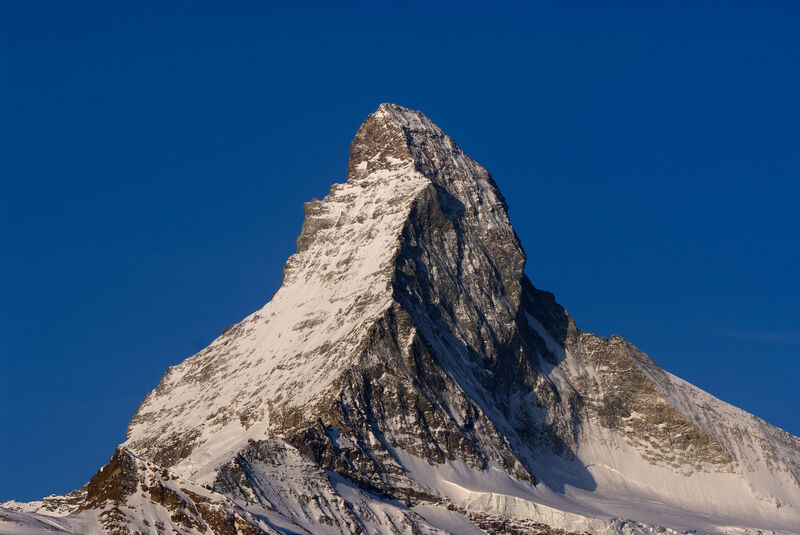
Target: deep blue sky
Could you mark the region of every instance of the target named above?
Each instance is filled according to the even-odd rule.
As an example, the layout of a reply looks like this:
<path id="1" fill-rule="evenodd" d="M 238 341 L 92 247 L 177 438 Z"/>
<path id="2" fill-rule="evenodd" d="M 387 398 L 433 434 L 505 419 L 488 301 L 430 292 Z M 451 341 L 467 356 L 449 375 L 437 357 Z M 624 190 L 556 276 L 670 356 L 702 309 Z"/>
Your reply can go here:
<path id="1" fill-rule="evenodd" d="M 0 499 L 31 499 L 80 487 L 111 456 L 138 404 L 166 370 L 211 342 L 223 329 L 263 305 L 280 284 L 282 264 L 293 251 L 302 220 L 301 204 L 345 178 L 347 147 L 361 121 L 384 100 L 423 110 L 496 177 L 529 257 L 527 272 L 538 287 L 554 291 L 582 328 L 602 335 L 621 334 L 650 354 L 662 367 L 794 434 L 800 434 L 797 394 L 800 365 L 800 285 L 798 281 L 800 172 L 800 13 L 795 3 L 663 2 L 604 3 L 604 7 L 557 2 L 524 7 L 494 2 L 475 7 L 460 2 L 435 8 L 404 2 L 350 8 L 308 5 L 286 12 L 260 2 L 227 9 L 204 3 L 41 2 L 21 1 L 0 3 L 0 358 Z"/>

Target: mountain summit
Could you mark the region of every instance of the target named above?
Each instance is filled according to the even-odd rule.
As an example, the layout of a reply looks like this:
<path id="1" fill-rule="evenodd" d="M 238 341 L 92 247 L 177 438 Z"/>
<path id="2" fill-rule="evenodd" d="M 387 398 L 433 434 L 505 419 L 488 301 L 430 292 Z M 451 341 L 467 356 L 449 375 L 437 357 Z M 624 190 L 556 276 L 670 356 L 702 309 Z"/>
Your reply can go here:
<path id="1" fill-rule="evenodd" d="M 796 533 L 800 522 L 800 439 L 723 402 L 660 369 L 649 357 L 620 337 L 602 338 L 581 331 L 551 294 L 535 288 L 524 273 L 526 256 L 509 220 L 507 206 L 491 176 L 422 113 L 384 103 L 360 127 L 351 145 L 347 182 L 332 186 L 327 197 L 304 204 L 306 216 L 294 255 L 286 262 L 282 287 L 263 308 L 223 332 L 208 348 L 166 371 L 158 387 L 147 395 L 129 425 L 127 437 L 110 462 L 78 493 L 30 504 L 6 503 L 0 515 L 0 532 L 12 525 L 92 533 L 388 533 L 764 533 Z"/>

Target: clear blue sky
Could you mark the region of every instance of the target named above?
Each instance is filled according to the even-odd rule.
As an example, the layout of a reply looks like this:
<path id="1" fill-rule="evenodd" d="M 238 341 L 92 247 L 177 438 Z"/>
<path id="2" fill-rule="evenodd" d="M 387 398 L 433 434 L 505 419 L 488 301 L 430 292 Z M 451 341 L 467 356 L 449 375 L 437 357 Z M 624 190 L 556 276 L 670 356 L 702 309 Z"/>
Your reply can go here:
<path id="1" fill-rule="evenodd" d="M 529 256 L 527 271 L 536 286 L 553 291 L 585 331 L 626 336 L 669 371 L 795 434 L 799 434 L 800 285 L 798 281 L 800 172 L 800 13 L 795 2 L 725 2 L 537 3 L 523 7 L 495 2 L 471 6 L 462 1 L 433 8 L 406 2 L 349 7 L 308 4 L 288 12 L 265 3 L 209 4 L 198 2 L 46 2 L 18 0 L 0 3 L 0 407 L 0 499 L 31 499 L 80 487 L 112 454 L 138 404 L 166 369 L 206 346 L 222 330 L 263 305 L 280 284 L 282 264 L 293 251 L 302 220 L 301 204 L 345 178 L 347 147 L 361 121 L 384 100 L 423 110 L 493 174 L 509 203 L 512 218 Z"/>

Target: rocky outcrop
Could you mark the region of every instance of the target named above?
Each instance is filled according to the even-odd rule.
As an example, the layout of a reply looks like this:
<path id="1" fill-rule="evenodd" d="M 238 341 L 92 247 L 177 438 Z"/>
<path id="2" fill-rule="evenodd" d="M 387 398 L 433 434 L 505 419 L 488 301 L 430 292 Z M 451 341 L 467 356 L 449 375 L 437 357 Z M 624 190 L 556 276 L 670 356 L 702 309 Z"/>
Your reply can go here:
<path id="1" fill-rule="evenodd" d="M 200 533 L 206 535 L 262 535 L 274 532 L 255 517 L 223 496 L 184 480 L 165 469 L 142 460 L 121 446 L 106 465 L 98 471 L 86 486 L 86 497 L 80 508 L 81 512 L 95 515 L 104 532 L 110 535 L 135 535 L 173 533 Z"/>
<path id="2" fill-rule="evenodd" d="M 7 510 L 28 513 L 35 513 L 48 516 L 59 517 L 68 515 L 79 510 L 86 498 L 86 487 L 72 491 L 64 495 L 51 495 L 37 501 L 31 502 L 24 502 L 12 501 L 0 503 L 0 507 Z"/>

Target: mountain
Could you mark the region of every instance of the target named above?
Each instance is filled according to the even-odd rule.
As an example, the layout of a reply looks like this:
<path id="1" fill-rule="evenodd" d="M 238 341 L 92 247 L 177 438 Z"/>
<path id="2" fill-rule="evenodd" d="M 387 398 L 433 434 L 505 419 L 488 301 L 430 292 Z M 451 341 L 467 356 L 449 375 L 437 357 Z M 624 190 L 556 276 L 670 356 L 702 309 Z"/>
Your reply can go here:
<path id="1" fill-rule="evenodd" d="M 67 497 L 52 497 L 30 504 L 7 502 L 0 511 L 0 533 L 251 533 L 542 533 L 800 533 L 800 439 L 719 400 L 659 368 L 648 356 L 617 335 L 607 339 L 580 330 L 551 294 L 536 288 L 524 273 L 526 256 L 510 222 L 505 201 L 490 175 L 422 113 L 384 103 L 361 126 L 351 144 L 347 183 L 333 185 L 325 198 L 304 204 L 305 219 L 295 253 L 285 264 L 282 287 L 264 307 L 222 333 L 208 348 L 167 370 L 156 389 L 149 393 L 130 422 L 126 440 L 86 487 Z"/>

